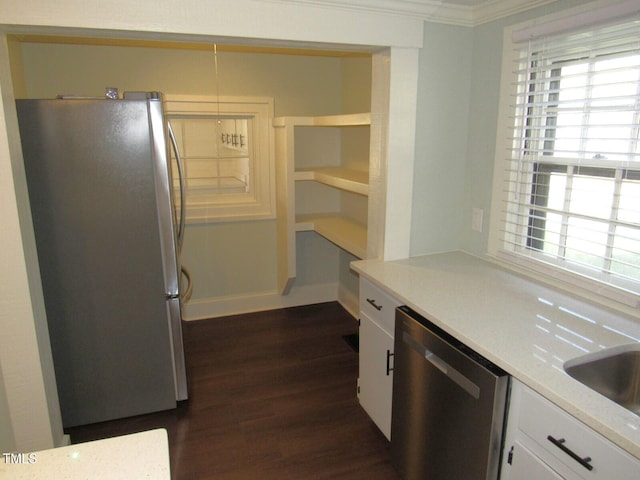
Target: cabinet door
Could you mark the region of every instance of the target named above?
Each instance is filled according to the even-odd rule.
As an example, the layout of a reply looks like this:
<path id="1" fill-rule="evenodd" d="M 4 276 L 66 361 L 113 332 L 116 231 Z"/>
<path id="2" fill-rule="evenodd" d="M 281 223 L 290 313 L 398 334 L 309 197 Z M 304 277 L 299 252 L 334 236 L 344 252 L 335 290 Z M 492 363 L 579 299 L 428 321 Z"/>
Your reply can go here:
<path id="1" fill-rule="evenodd" d="M 359 332 L 359 400 L 361 405 L 388 439 L 390 439 L 391 423 L 391 409 L 393 376 L 391 370 L 393 366 L 393 337 L 386 332 L 362 311 Z"/>
<path id="2" fill-rule="evenodd" d="M 526 472 L 529 466 L 520 464 L 519 458 L 528 456 L 517 451 L 524 449 L 554 472 L 560 477 L 539 477 L 543 478 L 561 478 L 569 480 L 639 480 L 640 461 L 623 450 L 520 382 L 514 379 L 512 385 L 507 429 L 502 474 L 502 479 L 517 480 L 538 477 L 510 473 L 511 471 Z M 512 465 L 508 463 L 510 445 L 514 446 Z"/>
<path id="3" fill-rule="evenodd" d="M 504 466 L 499 480 L 564 480 L 564 477 L 559 475 L 540 459 L 518 441 L 516 441 L 509 454 L 511 457 L 511 463 Z"/>

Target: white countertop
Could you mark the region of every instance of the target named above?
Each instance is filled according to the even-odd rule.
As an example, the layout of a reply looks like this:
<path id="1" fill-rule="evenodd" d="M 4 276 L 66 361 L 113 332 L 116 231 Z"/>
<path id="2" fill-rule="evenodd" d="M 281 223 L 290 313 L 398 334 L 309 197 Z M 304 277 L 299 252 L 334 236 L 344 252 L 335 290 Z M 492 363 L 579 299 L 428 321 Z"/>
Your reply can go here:
<path id="1" fill-rule="evenodd" d="M 640 342 L 640 324 L 638 320 L 556 290 L 479 258 L 460 252 L 451 252 L 396 261 L 363 260 L 351 263 L 354 270 L 445 330 L 584 423 L 636 457 L 640 459 L 640 417 L 578 382 L 564 372 L 563 365 L 566 361 L 607 347 Z"/>
<path id="2" fill-rule="evenodd" d="M 35 452 L 24 453 L 11 459 L 5 455 L 0 460 L 0 480 L 86 480 L 90 479 L 113 480 L 147 479 L 152 480 L 170 480 L 170 465 L 167 432 L 163 428 L 144 432 Z"/>

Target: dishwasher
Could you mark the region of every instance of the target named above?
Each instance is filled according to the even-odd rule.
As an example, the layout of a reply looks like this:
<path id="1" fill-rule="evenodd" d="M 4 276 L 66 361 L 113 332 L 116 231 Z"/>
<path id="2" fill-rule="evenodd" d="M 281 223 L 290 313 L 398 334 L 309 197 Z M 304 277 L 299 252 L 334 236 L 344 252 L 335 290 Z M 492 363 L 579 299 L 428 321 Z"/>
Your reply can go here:
<path id="1" fill-rule="evenodd" d="M 405 306 L 396 309 L 394 352 L 391 442 L 391 455 L 394 466 L 405 480 L 498 480 L 509 380 L 507 373 L 423 317 Z"/>

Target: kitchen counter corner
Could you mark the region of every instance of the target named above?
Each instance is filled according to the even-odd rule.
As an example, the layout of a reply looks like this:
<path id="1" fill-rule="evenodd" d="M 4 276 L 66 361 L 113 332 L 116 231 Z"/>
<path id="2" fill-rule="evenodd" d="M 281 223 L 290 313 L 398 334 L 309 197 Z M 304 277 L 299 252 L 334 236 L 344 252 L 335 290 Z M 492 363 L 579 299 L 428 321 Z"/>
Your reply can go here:
<path id="1" fill-rule="evenodd" d="M 95 479 L 108 480 L 135 479 L 170 480 L 170 464 L 167 432 L 163 428 L 143 432 L 35 452 L 14 454 L 4 454 L 0 466 L 0 480 L 54 480 L 58 479 L 73 480 Z"/>

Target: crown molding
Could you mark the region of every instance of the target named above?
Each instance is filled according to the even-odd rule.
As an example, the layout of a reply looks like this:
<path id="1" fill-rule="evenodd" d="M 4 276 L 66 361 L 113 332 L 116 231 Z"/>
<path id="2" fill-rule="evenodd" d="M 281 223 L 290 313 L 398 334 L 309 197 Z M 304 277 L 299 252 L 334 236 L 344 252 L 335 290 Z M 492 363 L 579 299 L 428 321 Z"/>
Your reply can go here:
<path id="1" fill-rule="evenodd" d="M 304 5 L 316 7 L 367 12 L 386 15 L 403 16 L 418 18 L 425 21 L 469 27 L 473 27 L 557 1 L 558 0 L 486 0 L 476 5 L 465 5 L 438 0 L 267 0 L 272 2 Z"/>
<path id="2" fill-rule="evenodd" d="M 556 2 L 558 0 L 488 0 L 474 8 L 474 22 L 473 26 L 479 25 L 523 12 L 529 10 L 545 5 Z"/>

